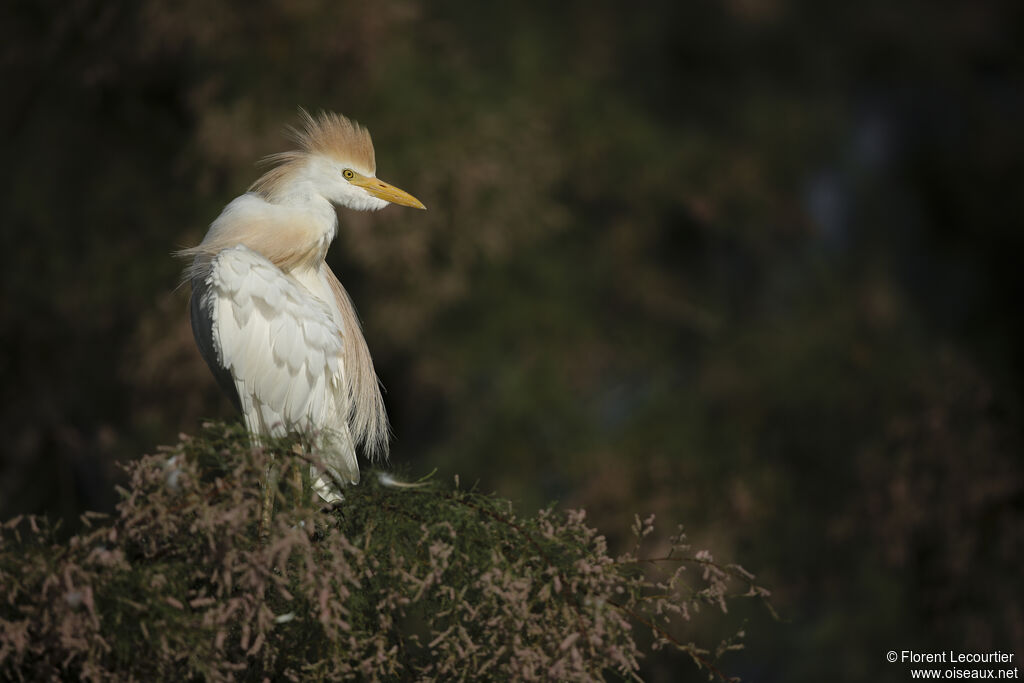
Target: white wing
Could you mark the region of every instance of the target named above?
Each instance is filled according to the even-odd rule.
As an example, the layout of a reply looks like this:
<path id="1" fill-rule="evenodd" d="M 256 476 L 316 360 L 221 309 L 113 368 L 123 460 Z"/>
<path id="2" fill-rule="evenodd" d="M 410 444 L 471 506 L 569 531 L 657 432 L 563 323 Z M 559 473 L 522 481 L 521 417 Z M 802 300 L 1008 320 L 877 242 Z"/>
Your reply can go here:
<path id="1" fill-rule="evenodd" d="M 198 301 L 199 315 L 205 315 L 218 366 L 230 372 L 248 429 L 255 434 L 278 436 L 293 432 L 316 436 L 329 472 L 339 483 L 358 482 L 359 474 L 355 451 L 346 422 L 349 413 L 342 355 L 344 339 L 327 304 L 256 252 L 241 245 L 221 251 L 213 260 Z"/>

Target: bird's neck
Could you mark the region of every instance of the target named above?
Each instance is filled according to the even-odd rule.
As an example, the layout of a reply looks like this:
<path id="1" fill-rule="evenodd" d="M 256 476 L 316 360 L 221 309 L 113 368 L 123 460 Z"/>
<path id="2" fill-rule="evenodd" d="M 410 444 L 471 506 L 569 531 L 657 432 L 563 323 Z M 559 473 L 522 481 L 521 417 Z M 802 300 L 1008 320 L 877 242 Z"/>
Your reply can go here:
<path id="1" fill-rule="evenodd" d="M 316 191 L 313 183 L 301 175 L 294 174 L 285 180 L 279 181 L 271 187 L 254 193 L 271 205 L 305 210 L 320 211 L 326 212 L 332 209 L 329 201 Z M 253 193 L 252 188 L 249 193 Z"/>
<path id="2" fill-rule="evenodd" d="M 317 194 L 296 192 L 272 199 L 250 192 L 237 198 L 229 204 L 211 226 L 202 243 L 196 247 L 183 251 L 183 255 L 195 257 L 196 261 L 189 276 L 201 274 L 213 258 L 222 250 L 241 244 L 261 254 L 285 272 L 301 269 L 317 270 L 322 266 L 327 250 L 337 231 L 337 217 L 331 203 Z"/>
<path id="3" fill-rule="evenodd" d="M 270 203 L 276 207 L 282 218 L 282 223 L 292 227 L 288 232 L 296 249 L 308 255 L 295 264 L 291 269 L 299 268 L 317 270 L 324 262 L 327 250 L 337 233 L 337 215 L 333 205 L 321 195 L 313 191 L 311 184 L 298 182 L 289 186 L 280 194 L 276 195 Z"/>

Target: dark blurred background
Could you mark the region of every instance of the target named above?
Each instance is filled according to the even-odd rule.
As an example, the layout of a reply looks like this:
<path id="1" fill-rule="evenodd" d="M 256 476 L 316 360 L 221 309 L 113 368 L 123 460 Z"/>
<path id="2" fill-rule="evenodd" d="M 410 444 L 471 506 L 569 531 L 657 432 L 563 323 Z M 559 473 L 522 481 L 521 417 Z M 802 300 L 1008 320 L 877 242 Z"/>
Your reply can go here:
<path id="1" fill-rule="evenodd" d="M 1024 6 L 1013 0 L 824 3 L 807 0 L 721 0 L 717 2 L 538 2 L 266 0 L 71 0 L 6 2 L 2 7 L 2 229 L 0 519 L 30 511 L 74 521 L 82 510 L 112 508 L 118 463 L 198 430 L 203 418 L 232 415 L 192 342 L 174 249 L 197 243 L 221 208 L 257 177 L 259 157 L 289 148 L 281 128 L 297 120 L 297 106 L 340 111 L 366 124 L 375 136 L 379 175 L 423 199 L 427 213 L 393 207 L 373 216 L 341 211 L 341 233 L 329 257 L 363 317 L 396 432 L 391 461 L 425 473 L 434 467 L 518 501 L 526 513 L 549 501 L 584 508 L 615 544 L 623 542 L 633 513 L 656 512 L 665 532 L 684 522 L 696 543 L 753 571 L 773 590 L 782 623 L 751 610 L 747 649 L 725 668 L 751 681 L 908 680 L 906 667 L 883 662 L 889 649 L 1024 651 L 1024 466 L 1022 462 L 1024 175 Z M 644 672 L 652 680 L 703 680 L 685 659 L 662 658 Z"/>

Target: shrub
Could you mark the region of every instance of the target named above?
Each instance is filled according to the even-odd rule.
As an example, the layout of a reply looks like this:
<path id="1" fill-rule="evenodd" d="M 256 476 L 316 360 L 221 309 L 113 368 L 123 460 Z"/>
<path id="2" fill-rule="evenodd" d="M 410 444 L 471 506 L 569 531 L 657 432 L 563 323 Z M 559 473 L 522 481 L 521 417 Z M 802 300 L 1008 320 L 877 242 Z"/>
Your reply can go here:
<path id="1" fill-rule="evenodd" d="M 43 518 L 19 517 L 4 523 L 0 542 L 0 677 L 5 679 L 168 680 L 466 679 L 569 680 L 637 677 L 642 654 L 636 633 L 650 632 L 654 648 L 672 647 L 685 652 L 712 677 L 728 680 L 716 663 L 725 651 L 741 647 L 730 638 L 712 653 L 678 636 L 693 611 L 711 603 L 724 611 L 738 585 L 746 596 L 765 598 L 767 594 L 742 567 L 717 565 L 706 552 L 692 552 L 680 532 L 661 556 L 641 558 L 641 541 L 653 533 L 653 518 L 635 521 L 636 549 L 613 559 L 603 536 L 585 524 L 585 512 L 546 509 L 531 517 L 519 517 L 507 500 L 429 481 L 403 485 L 383 472 L 346 491 L 344 504 L 330 513 L 289 502 L 295 492 L 278 486 L 276 514 L 262 539 L 258 531 L 261 475 L 274 457 L 282 466 L 281 482 L 292 481 L 288 467 L 306 464 L 287 443 L 253 449 L 239 428 L 209 424 L 207 433 L 127 465 L 130 482 L 113 517 L 87 513 L 83 532 L 62 543 Z"/>

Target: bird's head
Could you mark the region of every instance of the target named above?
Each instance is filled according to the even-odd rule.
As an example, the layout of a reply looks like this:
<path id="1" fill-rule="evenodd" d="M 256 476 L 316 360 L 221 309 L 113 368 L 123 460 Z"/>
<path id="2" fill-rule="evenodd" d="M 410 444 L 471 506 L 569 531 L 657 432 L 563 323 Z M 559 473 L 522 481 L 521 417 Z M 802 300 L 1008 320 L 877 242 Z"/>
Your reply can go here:
<path id="1" fill-rule="evenodd" d="M 392 203 L 425 210 L 423 203 L 410 194 L 375 177 L 375 156 L 370 134 L 365 128 L 341 115 L 324 112 L 315 117 L 302 109 L 303 129 L 290 129 L 291 136 L 299 146 L 298 150 L 269 156 L 266 161 L 276 165 L 254 183 L 250 190 L 260 193 L 273 201 L 286 201 L 316 194 L 338 205 L 358 210 L 378 210 Z"/>

